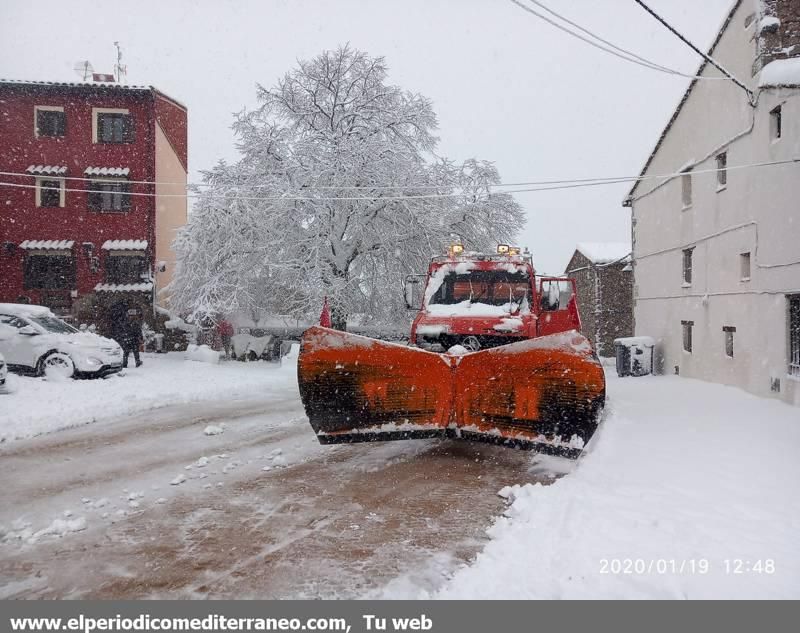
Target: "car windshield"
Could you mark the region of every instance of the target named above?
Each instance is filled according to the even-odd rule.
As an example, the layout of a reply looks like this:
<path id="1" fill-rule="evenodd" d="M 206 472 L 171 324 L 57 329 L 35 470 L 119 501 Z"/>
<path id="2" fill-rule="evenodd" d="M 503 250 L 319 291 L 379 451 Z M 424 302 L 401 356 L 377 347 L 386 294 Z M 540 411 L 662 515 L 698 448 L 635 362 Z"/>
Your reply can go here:
<path id="1" fill-rule="evenodd" d="M 453 272 L 447 274 L 439 288 L 429 301 L 429 305 L 437 304 L 450 305 L 466 302 L 503 306 L 509 304 L 518 306 L 528 297 L 530 285 L 528 275 L 523 272 L 514 273 L 502 271 L 471 271 L 465 274 L 460 274 Z"/>
<path id="2" fill-rule="evenodd" d="M 77 332 L 77 330 L 63 321 L 53 316 L 35 316 L 29 318 L 35 323 L 52 333 L 60 333 L 69 334 Z"/>

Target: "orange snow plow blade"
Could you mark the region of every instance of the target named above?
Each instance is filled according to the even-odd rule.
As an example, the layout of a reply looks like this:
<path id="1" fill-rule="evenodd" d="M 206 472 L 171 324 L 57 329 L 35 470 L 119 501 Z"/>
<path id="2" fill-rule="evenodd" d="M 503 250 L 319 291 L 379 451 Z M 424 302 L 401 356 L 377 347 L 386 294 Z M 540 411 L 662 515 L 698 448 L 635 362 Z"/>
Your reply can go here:
<path id="1" fill-rule="evenodd" d="M 602 368 L 594 356 L 587 340 L 576 332 L 547 336 L 459 356 L 435 353 L 315 326 L 304 332 L 298 363 L 298 377 L 302 401 L 320 444 L 447 436 L 576 457 L 594 432 L 604 400 L 605 384 Z"/>

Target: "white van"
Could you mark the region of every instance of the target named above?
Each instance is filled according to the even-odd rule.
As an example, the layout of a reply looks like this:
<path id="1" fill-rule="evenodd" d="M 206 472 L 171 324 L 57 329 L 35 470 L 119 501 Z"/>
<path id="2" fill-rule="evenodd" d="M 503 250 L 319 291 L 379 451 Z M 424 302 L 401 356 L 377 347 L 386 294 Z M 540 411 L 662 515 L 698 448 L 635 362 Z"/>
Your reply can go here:
<path id="1" fill-rule="evenodd" d="M 94 376 L 103 376 L 118 372 L 122 369 L 122 350 L 116 341 L 88 332 L 81 332 L 57 317 L 47 307 L 34 305 L 0 303 L 0 351 L 11 371 L 41 375 L 47 372 L 55 372 L 65 377 Z"/>

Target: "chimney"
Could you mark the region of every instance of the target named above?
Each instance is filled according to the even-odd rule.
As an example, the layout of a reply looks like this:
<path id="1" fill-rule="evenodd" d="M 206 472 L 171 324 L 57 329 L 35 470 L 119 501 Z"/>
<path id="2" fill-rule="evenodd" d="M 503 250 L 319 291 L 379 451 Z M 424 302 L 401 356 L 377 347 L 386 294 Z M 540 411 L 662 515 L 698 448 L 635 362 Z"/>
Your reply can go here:
<path id="1" fill-rule="evenodd" d="M 756 10 L 748 19 L 755 23 L 753 36 L 756 40 L 756 58 L 753 64 L 752 71 L 753 75 L 757 74 L 765 65 L 774 60 L 800 56 L 800 0 L 755 0 Z"/>

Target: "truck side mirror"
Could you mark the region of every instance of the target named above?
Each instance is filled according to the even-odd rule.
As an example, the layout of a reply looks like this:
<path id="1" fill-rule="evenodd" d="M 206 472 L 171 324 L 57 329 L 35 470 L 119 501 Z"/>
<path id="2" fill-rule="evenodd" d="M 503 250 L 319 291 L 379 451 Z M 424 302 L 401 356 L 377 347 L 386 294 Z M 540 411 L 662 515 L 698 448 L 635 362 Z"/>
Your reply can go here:
<path id="1" fill-rule="evenodd" d="M 29 325 L 26 325 L 19 329 L 18 332 L 20 335 L 27 336 L 35 336 L 40 333 L 33 327 Z"/>

